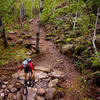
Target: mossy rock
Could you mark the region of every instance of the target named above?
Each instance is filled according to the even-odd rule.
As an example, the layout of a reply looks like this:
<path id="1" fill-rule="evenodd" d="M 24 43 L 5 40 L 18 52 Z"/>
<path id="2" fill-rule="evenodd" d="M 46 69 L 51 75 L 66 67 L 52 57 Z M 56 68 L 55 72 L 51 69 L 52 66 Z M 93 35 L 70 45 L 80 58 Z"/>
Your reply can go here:
<path id="1" fill-rule="evenodd" d="M 53 37 L 45 37 L 45 40 L 49 40 L 53 39 Z"/>
<path id="2" fill-rule="evenodd" d="M 67 38 L 66 41 L 68 43 L 72 41 L 74 39 L 72 38 Z"/>
<path id="3" fill-rule="evenodd" d="M 78 45 L 74 48 L 74 52 L 76 53 L 80 53 L 81 52 L 85 49 L 84 45 L 80 45 L 82 44 Z"/>
<path id="4" fill-rule="evenodd" d="M 60 50 L 61 52 L 62 53 L 66 55 L 71 55 L 72 53 L 73 48 L 73 44 L 65 44 L 67 45 L 62 45 Z"/>
<path id="5" fill-rule="evenodd" d="M 46 34 L 46 37 L 56 36 L 56 34 L 54 33 L 49 33 L 51 34 Z"/>
<path id="6" fill-rule="evenodd" d="M 22 35 L 22 39 L 30 39 L 32 36 L 32 34 L 28 34 L 26 35 Z"/>

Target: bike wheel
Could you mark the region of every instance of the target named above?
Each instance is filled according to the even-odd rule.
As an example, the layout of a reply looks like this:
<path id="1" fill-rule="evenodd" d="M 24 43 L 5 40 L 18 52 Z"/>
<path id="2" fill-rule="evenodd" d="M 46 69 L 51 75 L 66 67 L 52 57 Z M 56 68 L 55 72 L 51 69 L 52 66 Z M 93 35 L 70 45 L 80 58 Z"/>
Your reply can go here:
<path id="1" fill-rule="evenodd" d="M 28 95 L 28 90 L 26 86 L 24 86 L 23 93 L 23 95 Z"/>

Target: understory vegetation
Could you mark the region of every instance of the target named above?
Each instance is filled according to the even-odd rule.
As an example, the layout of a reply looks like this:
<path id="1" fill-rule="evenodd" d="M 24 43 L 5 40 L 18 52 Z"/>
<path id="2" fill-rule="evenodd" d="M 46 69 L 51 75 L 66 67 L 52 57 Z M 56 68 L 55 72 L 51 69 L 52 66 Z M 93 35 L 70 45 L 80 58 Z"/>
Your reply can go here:
<path id="1" fill-rule="evenodd" d="M 46 33 L 45 40 L 49 41 L 47 40 L 53 41 L 60 50 L 61 53 L 67 56 L 73 62 L 76 69 L 81 73 L 81 77 L 80 79 L 83 83 L 84 85 L 88 84 L 88 81 L 91 80 L 94 84 L 99 87 L 100 83 L 100 1 L 98 0 L 44 0 L 43 9 L 42 8 L 42 13 L 40 16 L 40 4 L 41 0 L 30 0 L 0 0 L 0 52 L 0 66 L 7 64 L 11 61 L 16 61 L 30 57 L 31 57 L 35 54 L 33 48 L 31 51 L 30 47 L 31 48 L 30 44 L 32 39 L 34 39 L 35 41 L 36 36 L 35 38 L 36 33 L 33 32 L 34 28 L 29 24 L 33 21 L 32 20 L 38 17 L 40 17 L 41 25 L 41 27 L 45 28 Z M 8 46 L 6 47 L 8 48 L 4 48 L 3 44 L 4 44 L 2 37 L 2 27 L 3 27 L 6 37 Z M 93 41 L 95 38 L 95 42 L 96 48 L 94 48 Z M 34 42 L 32 45 L 34 49 Z M 96 26 L 96 22 L 97 20 L 97 24 Z M 97 54 L 96 52 L 97 49 Z"/>

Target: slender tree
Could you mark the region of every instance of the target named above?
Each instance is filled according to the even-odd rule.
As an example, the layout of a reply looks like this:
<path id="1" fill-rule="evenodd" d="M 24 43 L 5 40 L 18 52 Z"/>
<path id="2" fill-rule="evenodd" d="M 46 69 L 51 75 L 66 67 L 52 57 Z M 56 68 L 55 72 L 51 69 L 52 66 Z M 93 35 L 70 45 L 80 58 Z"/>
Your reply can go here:
<path id="1" fill-rule="evenodd" d="M 7 48 L 8 47 L 7 40 L 5 35 L 5 31 L 4 26 L 2 21 L 2 17 L 0 15 L 0 22 L 1 32 L 2 30 L 1 34 L 4 46 L 4 48 Z"/>
<path id="2" fill-rule="evenodd" d="M 32 4 L 31 11 L 31 17 L 32 19 L 33 7 L 33 0 L 32 0 Z"/>
<path id="3" fill-rule="evenodd" d="M 44 0 L 41 0 L 40 5 L 40 12 L 38 22 L 38 27 L 37 32 L 36 36 L 37 34 L 36 45 L 36 52 L 37 54 L 40 53 L 39 46 L 39 41 L 40 29 L 41 24 L 40 17 L 42 13 Z"/>
<path id="4" fill-rule="evenodd" d="M 76 25 L 78 14 L 79 2 L 81 0 L 78 0 L 77 9 L 76 10 L 76 14 L 73 27 L 73 33 L 74 35 Z"/>
<path id="5" fill-rule="evenodd" d="M 96 31 L 97 25 L 99 14 L 99 9 L 98 7 L 97 15 L 95 23 L 95 29 L 94 27 L 93 37 L 92 41 L 95 52 L 95 53 L 98 58 L 100 63 L 100 56 L 98 54 L 97 49 L 95 43 Z"/>
<path id="6" fill-rule="evenodd" d="M 19 0 L 19 4 L 20 16 L 20 25 L 22 28 L 22 11 L 21 4 L 21 0 Z"/>

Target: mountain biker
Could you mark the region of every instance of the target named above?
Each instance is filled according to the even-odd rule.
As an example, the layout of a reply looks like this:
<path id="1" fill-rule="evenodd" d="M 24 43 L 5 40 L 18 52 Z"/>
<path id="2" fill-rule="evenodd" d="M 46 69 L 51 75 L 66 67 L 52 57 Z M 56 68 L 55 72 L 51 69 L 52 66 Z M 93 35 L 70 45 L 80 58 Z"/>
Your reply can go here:
<path id="1" fill-rule="evenodd" d="M 18 71 L 18 79 L 21 79 L 19 78 L 20 74 L 20 72 L 21 72 L 23 68 L 24 70 L 24 74 L 25 80 L 25 84 L 27 84 L 27 74 L 29 71 L 30 69 L 32 73 L 32 83 L 34 83 L 35 79 L 34 64 L 33 65 L 32 60 L 29 58 L 30 59 L 27 59 L 23 61 L 21 66 L 20 67 Z"/>

